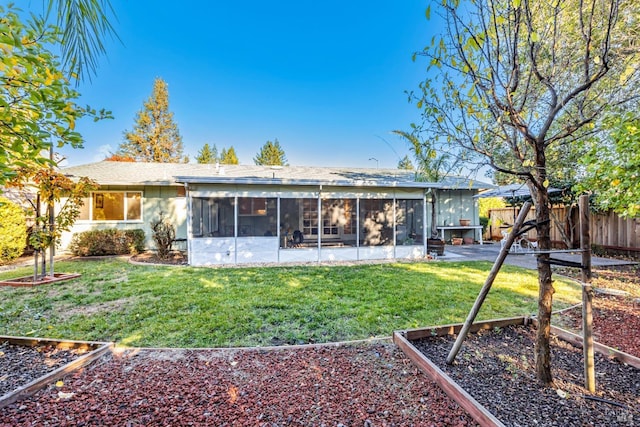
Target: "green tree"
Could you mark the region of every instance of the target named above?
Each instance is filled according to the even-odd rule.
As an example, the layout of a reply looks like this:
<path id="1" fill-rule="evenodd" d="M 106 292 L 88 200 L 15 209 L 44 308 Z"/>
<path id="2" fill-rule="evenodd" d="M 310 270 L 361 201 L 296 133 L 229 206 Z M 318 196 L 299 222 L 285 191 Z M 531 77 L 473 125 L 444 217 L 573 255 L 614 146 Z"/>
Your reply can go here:
<path id="1" fill-rule="evenodd" d="M 45 167 L 35 170 L 23 170 L 15 180 L 8 183 L 8 186 L 20 189 L 25 188 L 25 181 L 38 190 L 34 199 L 25 193 L 26 200 L 31 206 L 30 216 L 34 217 L 34 225 L 29 237 L 29 242 L 34 249 L 34 281 L 41 277 L 46 275 L 46 266 L 45 251 L 49 248 L 51 275 L 54 274 L 53 258 L 55 246 L 60 243 L 62 233 L 71 229 L 74 223 L 80 215 L 80 210 L 84 203 L 84 199 L 89 196 L 90 192 L 98 187 L 97 183 L 83 176 L 75 181 L 51 167 Z M 38 271 L 38 254 L 41 254 L 42 265 L 40 275 Z M 47 206 L 45 213 L 41 209 L 41 203 Z M 64 204 L 60 202 L 64 199 Z"/>
<path id="2" fill-rule="evenodd" d="M 392 132 L 400 136 L 407 141 L 416 161 L 416 180 L 426 182 L 437 183 L 441 181 L 456 168 L 458 162 L 456 157 L 444 150 L 443 147 L 438 147 L 432 142 L 426 139 L 421 140 L 418 129 L 414 126 L 414 131 L 410 133 L 405 131 L 395 130 Z M 437 209 L 436 209 L 438 193 L 436 186 L 430 189 L 429 188 L 431 204 L 431 239 L 438 239 L 437 218 Z"/>
<path id="3" fill-rule="evenodd" d="M 223 148 L 220 155 L 220 164 L 232 165 L 236 165 L 239 164 L 239 163 L 235 150 L 233 146 L 230 146 L 229 149 Z"/>
<path id="4" fill-rule="evenodd" d="M 211 147 L 208 143 L 205 143 L 201 150 L 197 154 L 196 159 L 197 163 L 202 164 L 213 164 L 219 162 L 220 160 L 218 156 L 218 150 L 215 144 Z"/>
<path id="5" fill-rule="evenodd" d="M 277 166 L 286 166 L 288 165 L 284 150 L 281 147 L 277 137 L 274 142 L 268 141 L 263 145 L 254 160 L 255 165 Z"/>
<path id="6" fill-rule="evenodd" d="M 16 10 L 0 7 L 0 106 L 0 185 L 4 185 L 8 180 L 15 178 L 20 169 L 34 170 L 48 165 L 52 162 L 42 152 L 55 146 L 61 147 L 67 144 L 76 148 L 81 148 L 84 142 L 81 135 L 74 130 L 77 121 L 86 116 L 92 116 L 95 120 L 106 117 L 110 114 L 103 110 L 97 113 L 93 109 L 80 107 L 76 102 L 80 94 L 72 88 L 57 57 L 53 52 L 61 42 L 56 27 L 46 26 L 43 18 L 33 15 L 26 25 L 22 22 Z"/>
<path id="7" fill-rule="evenodd" d="M 605 0 L 597 2 L 580 2 L 560 0 L 553 3 L 524 0 L 498 0 L 490 2 L 482 0 L 445 1 L 435 6 L 446 27 L 442 36 L 420 53 L 429 59 L 428 73 L 436 72 L 420 85 L 421 92 L 417 96 L 417 106 L 423 110 L 424 128 L 431 140 L 450 143 L 478 155 L 479 161 L 502 173 L 514 176 L 528 184 L 536 207 L 538 243 L 542 252 L 551 249 L 549 195 L 550 173 L 547 155 L 557 146 L 571 147 L 598 130 L 599 121 L 610 108 L 626 106 L 640 95 L 638 52 L 637 48 L 638 4 L 627 0 Z M 538 323 L 535 351 L 536 375 L 541 384 L 551 385 L 550 324 L 554 291 L 548 254 L 540 254 L 538 265 L 539 286 Z"/>
<path id="8" fill-rule="evenodd" d="M 634 218 L 640 216 L 640 119 L 631 115 L 615 117 L 605 123 L 609 133 L 603 137 L 590 140 L 588 154 L 582 158 L 581 162 L 586 171 L 586 177 L 577 185 L 580 191 L 592 193 L 597 206 L 603 210 L 612 210 L 621 216 Z"/>
<path id="9" fill-rule="evenodd" d="M 27 232 L 25 212 L 21 207 L 4 197 L 0 197 L 0 265 L 7 263 L 19 257 L 23 254 L 27 240 Z"/>
<path id="10" fill-rule="evenodd" d="M 415 168 L 411 160 L 408 155 L 404 155 L 406 156 L 398 162 L 398 169 L 405 170 L 414 170 Z"/>
<path id="11" fill-rule="evenodd" d="M 173 118 L 173 113 L 169 111 L 169 96 L 167 83 L 160 78 L 156 78 L 150 98 L 143 104 L 143 108 L 136 115 L 133 131 L 125 131 L 124 136 L 125 140 L 121 144 L 117 154 L 134 158 L 136 161 L 168 163 L 187 163 L 188 159 L 183 153 L 182 137 L 179 132 L 178 127 Z"/>

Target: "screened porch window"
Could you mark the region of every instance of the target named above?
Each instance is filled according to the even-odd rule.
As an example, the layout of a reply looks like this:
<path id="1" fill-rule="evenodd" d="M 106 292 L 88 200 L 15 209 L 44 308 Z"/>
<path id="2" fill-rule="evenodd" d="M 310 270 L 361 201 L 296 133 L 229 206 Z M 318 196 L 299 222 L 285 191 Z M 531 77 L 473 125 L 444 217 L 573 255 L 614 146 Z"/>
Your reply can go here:
<path id="1" fill-rule="evenodd" d="M 247 236 L 277 236 L 277 198 L 249 197 L 238 197 L 238 203 L 239 207 L 238 212 L 238 236 L 242 237 Z"/>
<path id="2" fill-rule="evenodd" d="M 210 198 L 194 197 L 192 201 L 191 214 L 192 233 L 194 237 L 234 237 L 236 225 L 235 212 L 235 198 L 231 197 Z M 237 231 L 239 237 L 254 236 L 277 236 L 277 198 L 262 198 L 240 197 L 236 200 L 238 204 Z"/>
<path id="3" fill-rule="evenodd" d="M 360 226 L 361 228 L 360 243 L 365 246 L 393 245 L 394 234 L 393 229 L 394 218 L 393 217 L 393 199 L 366 199 L 360 201 Z"/>
<path id="4" fill-rule="evenodd" d="M 423 240 L 423 218 L 424 208 L 422 200 L 404 199 L 398 199 L 396 202 L 396 245 L 409 245 L 420 244 Z"/>
<path id="5" fill-rule="evenodd" d="M 207 198 L 193 197 L 192 202 L 191 215 L 192 233 L 194 237 L 233 237 L 235 225 L 234 216 L 234 212 L 235 203 L 234 198 Z"/>
<path id="6" fill-rule="evenodd" d="M 322 241 L 328 241 L 337 240 L 344 244 L 355 245 L 357 226 L 357 199 L 324 199 L 322 202 Z"/>

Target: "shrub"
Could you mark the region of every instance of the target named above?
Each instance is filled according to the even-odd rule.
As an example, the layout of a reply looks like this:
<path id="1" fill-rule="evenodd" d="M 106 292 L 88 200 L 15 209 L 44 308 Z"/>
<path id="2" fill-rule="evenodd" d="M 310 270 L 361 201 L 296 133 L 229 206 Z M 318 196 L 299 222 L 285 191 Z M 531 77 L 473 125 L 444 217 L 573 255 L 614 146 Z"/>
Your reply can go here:
<path id="1" fill-rule="evenodd" d="M 27 237 L 27 231 L 25 214 L 22 208 L 4 197 L 0 197 L 0 264 L 5 264 L 21 256 L 25 250 Z"/>
<path id="2" fill-rule="evenodd" d="M 95 230 L 78 233 L 74 233 L 69 249 L 75 256 L 90 256 L 113 255 L 136 254 L 144 250 L 145 235 L 143 230 L 139 229 L 131 230 L 106 229 L 102 230 Z"/>
<path id="3" fill-rule="evenodd" d="M 151 227 L 153 231 L 152 236 L 158 251 L 158 257 L 161 259 L 166 259 L 170 254 L 172 245 L 176 235 L 175 227 L 167 220 L 161 212 L 159 219 L 151 222 Z"/>
<path id="4" fill-rule="evenodd" d="M 489 222 L 490 221 L 489 217 L 484 216 L 480 216 L 479 219 L 480 225 L 484 226 L 483 227 L 482 231 L 483 235 L 486 233 Z"/>

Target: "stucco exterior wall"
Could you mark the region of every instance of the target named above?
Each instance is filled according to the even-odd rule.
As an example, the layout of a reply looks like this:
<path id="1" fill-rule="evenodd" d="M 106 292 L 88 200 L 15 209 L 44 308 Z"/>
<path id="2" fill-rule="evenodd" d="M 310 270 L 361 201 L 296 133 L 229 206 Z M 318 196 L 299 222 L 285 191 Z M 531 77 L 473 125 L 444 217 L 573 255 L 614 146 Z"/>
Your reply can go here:
<path id="1" fill-rule="evenodd" d="M 178 187 L 174 186 L 101 186 L 98 191 L 102 192 L 115 191 L 142 191 L 142 218 L 138 221 L 105 221 L 77 220 L 71 231 L 63 233 L 59 250 L 66 251 L 71 241 L 73 234 L 85 231 L 116 228 L 124 230 L 131 229 L 142 229 L 145 234 L 145 245 L 147 249 L 156 249 L 152 238 L 151 221 L 157 219 L 162 212 L 176 228 L 176 238 L 187 239 L 187 214 L 186 197 L 179 195 Z"/>
<path id="2" fill-rule="evenodd" d="M 188 240 L 180 249 L 188 249 L 190 265 L 202 266 L 253 263 L 315 262 L 378 259 L 413 259 L 426 256 L 426 241 L 403 245 L 400 241 L 403 231 L 396 228 L 398 239 L 397 245 L 328 247 L 281 248 L 281 235 L 244 237 L 189 237 L 188 214 L 189 210 L 188 203 L 189 197 L 279 197 L 281 201 L 287 198 L 315 198 L 360 199 L 378 199 L 425 200 L 424 189 L 339 187 L 323 186 L 225 185 L 190 185 L 188 193 L 183 196 L 182 187 L 175 186 L 103 186 L 98 191 L 142 191 L 142 219 L 138 221 L 78 221 L 70 232 L 64 234 L 61 247 L 66 250 L 74 233 L 90 230 L 111 228 L 126 229 L 141 229 L 145 232 L 147 249 L 155 249 L 150 223 L 162 213 L 168 217 L 177 230 L 177 238 Z M 472 225 L 479 225 L 477 199 L 473 198 L 474 190 L 438 190 L 437 195 L 437 225 L 458 225 L 459 218 L 470 219 Z M 431 204 L 427 202 L 417 221 L 428 237 L 431 219 Z"/>

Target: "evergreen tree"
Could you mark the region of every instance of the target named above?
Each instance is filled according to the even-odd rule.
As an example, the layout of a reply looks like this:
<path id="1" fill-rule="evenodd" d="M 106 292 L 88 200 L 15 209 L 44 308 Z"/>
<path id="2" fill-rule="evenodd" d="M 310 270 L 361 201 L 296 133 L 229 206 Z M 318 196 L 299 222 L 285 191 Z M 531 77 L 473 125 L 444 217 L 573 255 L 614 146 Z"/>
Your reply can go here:
<path id="1" fill-rule="evenodd" d="M 134 158 L 138 161 L 170 163 L 188 162 L 188 158 L 183 155 L 182 139 L 177 126 L 173 119 L 173 114 L 169 110 L 168 84 L 160 78 L 156 78 L 151 96 L 143 105 L 143 109 L 137 113 L 133 131 L 125 131 L 125 141 L 120 145 L 118 154 Z"/>
<path id="2" fill-rule="evenodd" d="M 415 168 L 411 160 L 408 155 L 404 155 L 406 156 L 398 162 L 398 169 L 405 170 L 414 170 Z"/>
<path id="3" fill-rule="evenodd" d="M 258 154 L 254 159 L 255 165 L 267 165 L 272 166 L 277 165 L 282 166 L 286 166 L 288 165 L 286 157 L 284 151 L 280 146 L 278 139 L 276 138 L 274 142 L 268 141 L 264 144 Z"/>
<path id="4" fill-rule="evenodd" d="M 202 164 L 210 164 L 219 162 L 218 150 L 215 144 L 211 148 L 208 143 L 205 143 L 201 150 L 197 154 L 196 159 L 197 163 Z"/>
<path id="5" fill-rule="evenodd" d="M 224 147 L 220 155 L 220 163 L 223 164 L 231 165 L 235 165 L 239 164 L 239 162 L 234 148 L 231 146 L 228 150 Z"/>

